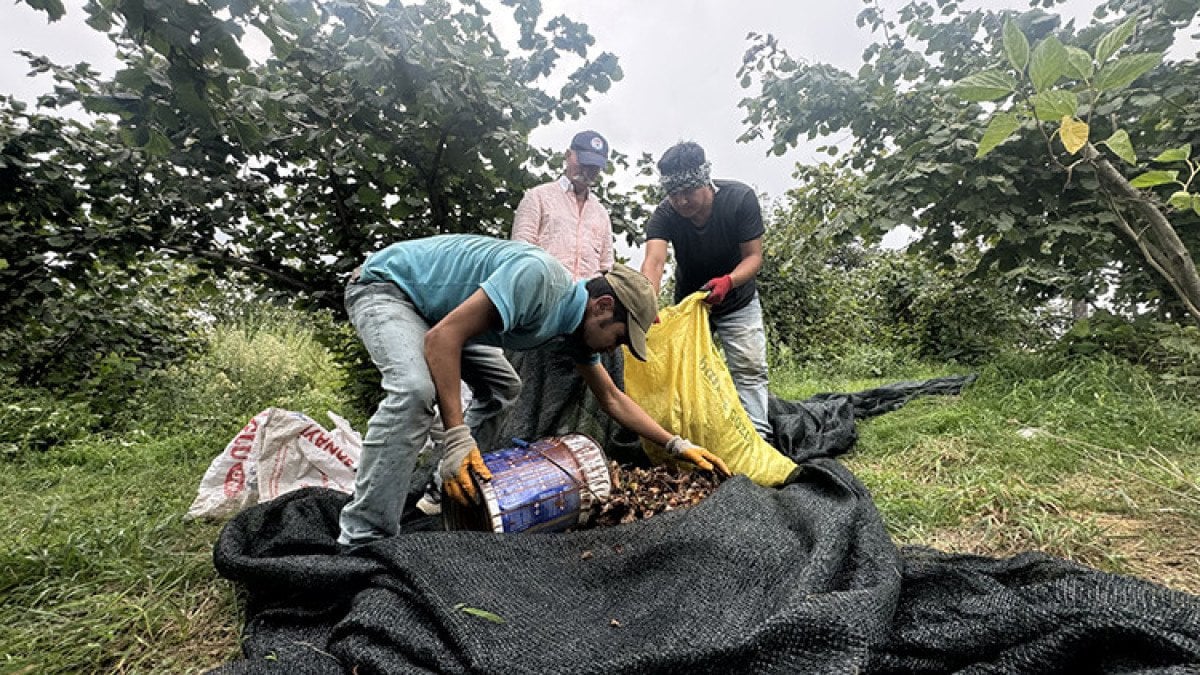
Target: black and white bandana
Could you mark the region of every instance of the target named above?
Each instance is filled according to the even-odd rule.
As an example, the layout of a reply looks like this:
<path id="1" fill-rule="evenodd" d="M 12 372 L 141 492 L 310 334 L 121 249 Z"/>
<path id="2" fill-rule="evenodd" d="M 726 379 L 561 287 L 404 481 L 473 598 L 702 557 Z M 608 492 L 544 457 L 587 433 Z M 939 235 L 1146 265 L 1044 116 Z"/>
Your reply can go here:
<path id="1" fill-rule="evenodd" d="M 711 163 L 707 161 L 694 169 L 670 174 L 664 174 L 660 176 L 660 184 L 664 191 L 669 195 L 679 192 L 711 185 Z"/>

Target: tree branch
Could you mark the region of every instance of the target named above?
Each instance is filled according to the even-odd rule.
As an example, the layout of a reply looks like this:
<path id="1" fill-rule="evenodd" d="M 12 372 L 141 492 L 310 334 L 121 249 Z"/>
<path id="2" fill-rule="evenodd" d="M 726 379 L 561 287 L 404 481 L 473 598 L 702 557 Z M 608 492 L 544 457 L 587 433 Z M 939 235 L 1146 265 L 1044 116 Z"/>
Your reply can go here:
<path id="1" fill-rule="evenodd" d="M 203 260 L 225 264 L 242 269 L 254 272 L 270 278 L 282 286 L 295 291 L 311 292 L 315 290 L 298 278 L 280 270 L 247 260 L 225 252 L 192 248 L 193 247 L 170 245 L 162 248 Z"/>
<path id="2" fill-rule="evenodd" d="M 1174 228 L 1158 208 L 1148 200 L 1089 142 L 1083 149 L 1083 157 L 1093 165 L 1104 184 L 1129 201 L 1146 222 L 1154 241 L 1150 242 L 1144 241 L 1145 233 L 1136 233 L 1112 203 L 1121 225 L 1120 229 L 1133 239 L 1147 260 L 1171 285 L 1193 318 L 1200 324 L 1200 277 L 1190 253 Z M 1150 244 L 1156 245 L 1159 250 L 1153 253 L 1146 247 Z"/>
<path id="3" fill-rule="evenodd" d="M 1109 200 L 1111 209 L 1118 219 L 1118 227 L 1139 249 L 1151 267 L 1167 280 L 1189 313 L 1200 321 L 1200 311 L 1186 296 L 1184 290 L 1172 275 L 1166 270 L 1162 261 L 1163 255 L 1160 249 L 1152 243 L 1148 241 L 1130 225 L 1122 213 L 1113 196 L 1105 189 L 1105 197 Z"/>

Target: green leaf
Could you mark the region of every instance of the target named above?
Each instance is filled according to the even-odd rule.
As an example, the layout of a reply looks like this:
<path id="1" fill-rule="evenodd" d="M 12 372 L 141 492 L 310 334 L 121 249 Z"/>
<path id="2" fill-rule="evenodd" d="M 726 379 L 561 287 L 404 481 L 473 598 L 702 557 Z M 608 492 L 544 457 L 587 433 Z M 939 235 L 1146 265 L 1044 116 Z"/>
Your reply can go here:
<path id="1" fill-rule="evenodd" d="M 1172 194 L 1167 203 L 1172 207 L 1179 210 L 1183 210 L 1191 208 L 1193 203 L 1193 196 L 1184 190 L 1179 190 Z"/>
<path id="2" fill-rule="evenodd" d="M 1129 136 L 1125 130 L 1121 129 L 1115 132 L 1107 139 L 1101 142 L 1105 145 L 1120 158 L 1130 165 L 1137 165 L 1136 155 Z"/>
<path id="3" fill-rule="evenodd" d="M 1050 36 L 1040 42 L 1034 49 L 1032 53 L 1029 68 L 1029 75 L 1036 91 L 1040 92 L 1051 86 L 1061 77 L 1066 74 L 1069 61 L 1067 51 L 1059 40 L 1055 36 Z"/>
<path id="4" fill-rule="evenodd" d="M 1060 121 L 1064 116 L 1073 117 L 1078 109 L 1078 97 L 1072 92 L 1058 89 L 1054 89 L 1034 95 L 1032 99 L 1036 117 L 1042 121 Z"/>
<path id="5" fill-rule="evenodd" d="M 1149 171 L 1136 177 L 1129 182 L 1134 188 L 1147 188 L 1172 183 L 1177 181 L 1179 171 L 1165 171 L 1156 170 Z"/>
<path id="6" fill-rule="evenodd" d="M 356 191 L 356 195 L 360 203 L 369 206 L 375 206 L 382 203 L 382 198 L 377 191 L 365 185 L 360 185 Z"/>
<path id="7" fill-rule="evenodd" d="M 1085 51 L 1077 47 L 1071 46 L 1065 46 L 1068 59 L 1067 70 L 1067 74 L 1076 78 L 1086 80 L 1090 79 L 1094 72 L 1094 65 L 1091 55 Z"/>
<path id="8" fill-rule="evenodd" d="M 24 0 L 28 5 L 34 9 L 46 12 L 49 22 L 54 22 L 62 18 L 65 14 L 65 8 L 61 0 Z"/>
<path id="9" fill-rule="evenodd" d="M 1100 70 L 1096 78 L 1095 86 L 1101 91 L 1119 89 L 1127 86 L 1139 77 L 1161 63 L 1163 57 L 1163 53 L 1144 53 L 1126 56 L 1104 65 Z"/>
<path id="10" fill-rule="evenodd" d="M 1071 116 L 1064 116 L 1061 122 L 1061 126 L 1059 132 L 1061 140 L 1065 148 L 1069 153 L 1074 154 L 1078 152 L 1087 142 L 1089 134 L 1089 127 L 1087 123 L 1076 119 Z"/>
<path id="11" fill-rule="evenodd" d="M 151 130 L 147 143 L 143 146 L 145 151 L 152 156 L 160 157 L 164 157 L 168 155 L 173 147 L 169 139 L 160 132 L 156 130 Z"/>
<path id="12" fill-rule="evenodd" d="M 235 40 L 231 36 L 219 42 L 216 46 L 220 59 L 222 65 L 229 68 L 242 69 L 249 67 L 250 62 Z"/>
<path id="13" fill-rule="evenodd" d="M 1097 63 L 1104 63 L 1133 35 L 1136 25 L 1136 17 L 1130 17 L 1125 22 L 1102 37 L 1098 42 L 1095 49 L 1095 55 Z"/>
<path id="14" fill-rule="evenodd" d="M 1009 95 L 1015 87 L 1016 83 L 1010 75 L 1002 71 L 990 70 L 968 76 L 952 85 L 951 90 L 960 97 L 968 101 L 990 101 L 1000 99 Z"/>
<path id="15" fill-rule="evenodd" d="M 1027 39 L 1020 29 L 1009 17 L 1005 22 L 1003 28 L 1003 43 L 1006 54 L 1010 62 L 1016 71 L 1023 72 L 1028 63 L 1030 46 Z"/>
<path id="16" fill-rule="evenodd" d="M 1184 161 L 1188 160 L 1190 157 L 1191 144 L 1186 144 L 1177 148 L 1165 150 L 1151 161 L 1155 162 L 1164 163 Z"/>
<path id="17" fill-rule="evenodd" d="M 1007 140 L 1019 126 L 1019 121 L 1015 113 L 996 113 L 989 122 L 984 134 L 980 141 L 975 158 L 978 159 L 983 157 L 1000 144 Z"/>
<path id="18" fill-rule="evenodd" d="M 1200 215 L 1200 194 L 1198 194 L 1193 196 L 1193 200 L 1192 207 L 1194 212 L 1198 215 Z"/>
<path id="19" fill-rule="evenodd" d="M 501 624 L 505 623 L 505 619 L 498 615 L 488 611 L 467 606 L 463 603 L 459 603 L 454 606 L 455 610 L 493 622 L 491 623 Z"/>

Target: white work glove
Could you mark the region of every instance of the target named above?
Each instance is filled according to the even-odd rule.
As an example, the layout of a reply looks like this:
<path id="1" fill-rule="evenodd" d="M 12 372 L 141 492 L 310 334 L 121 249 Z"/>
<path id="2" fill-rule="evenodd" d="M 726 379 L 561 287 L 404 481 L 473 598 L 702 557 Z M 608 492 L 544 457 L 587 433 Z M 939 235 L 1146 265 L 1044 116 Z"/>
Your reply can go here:
<path id="1" fill-rule="evenodd" d="M 478 492 L 470 474 L 474 473 L 480 481 L 490 481 L 492 476 L 482 458 L 476 442 L 467 425 L 463 424 L 446 430 L 444 438 L 445 453 L 440 468 L 443 490 L 447 496 L 468 507 L 473 502 L 478 503 Z"/>
<path id="2" fill-rule="evenodd" d="M 701 469 L 708 471 L 715 471 L 723 477 L 729 477 L 731 473 L 724 461 L 704 448 L 698 446 L 675 434 L 668 442 L 665 447 L 669 454 L 673 457 L 691 462 Z"/>

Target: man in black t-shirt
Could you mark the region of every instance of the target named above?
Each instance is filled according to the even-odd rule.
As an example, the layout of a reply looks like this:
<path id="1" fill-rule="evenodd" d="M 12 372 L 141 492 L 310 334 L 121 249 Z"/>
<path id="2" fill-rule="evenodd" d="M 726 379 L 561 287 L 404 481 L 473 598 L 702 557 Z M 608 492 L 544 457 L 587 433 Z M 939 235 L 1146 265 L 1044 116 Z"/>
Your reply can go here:
<path id="1" fill-rule="evenodd" d="M 706 300 L 712 307 L 710 322 L 724 349 L 726 360 L 742 405 L 760 436 L 769 440 L 771 431 L 767 418 L 768 377 L 765 334 L 755 280 L 762 263 L 762 238 L 764 230 L 759 202 L 752 188 L 740 182 L 712 179 L 703 148 L 694 142 L 683 142 L 668 149 L 657 163 L 662 187 L 669 197 L 657 207 L 647 226 L 647 246 L 641 271 L 659 290 L 669 241 L 675 252 L 675 302 L 701 289 L 709 292 Z"/>

